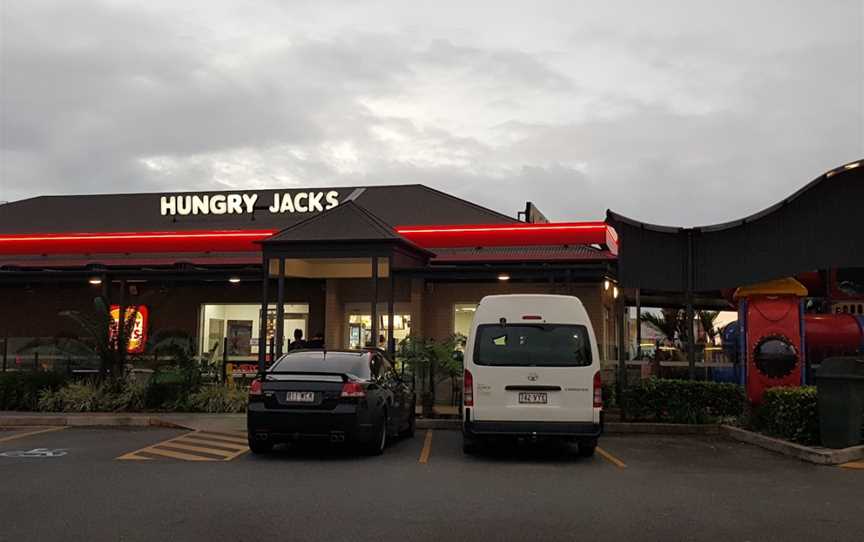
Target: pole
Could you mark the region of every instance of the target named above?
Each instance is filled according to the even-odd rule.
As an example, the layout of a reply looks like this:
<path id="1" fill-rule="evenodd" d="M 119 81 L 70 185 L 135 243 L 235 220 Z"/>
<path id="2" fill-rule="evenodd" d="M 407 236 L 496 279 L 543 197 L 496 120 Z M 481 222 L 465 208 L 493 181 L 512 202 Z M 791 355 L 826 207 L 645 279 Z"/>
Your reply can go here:
<path id="1" fill-rule="evenodd" d="M 223 384 L 227 383 L 227 371 L 228 355 L 227 357 L 228 337 L 223 337 L 222 359 L 221 366 L 221 378 Z"/>
<path id="2" fill-rule="evenodd" d="M 276 358 L 281 357 L 283 351 L 284 333 L 284 315 L 285 287 L 285 258 L 280 256 L 278 267 L 279 275 L 277 281 L 277 302 L 275 339 L 276 345 Z"/>
<path id="3" fill-rule="evenodd" d="M 378 281 L 379 277 L 378 272 L 378 256 L 372 256 L 372 268 L 371 277 L 373 290 L 371 306 L 371 346 L 375 347 L 378 343 L 378 332 L 379 334 L 378 321 L 377 303 L 378 299 Z"/>
<path id="4" fill-rule="evenodd" d="M 395 360 L 395 353 L 396 343 L 394 335 L 395 303 L 395 278 L 392 265 L 393 260 L 392 256 L 388 258 L 389 297 L 388 300 L 388 332 L 387 350 L 391 360 Z"/>
<path id="5" fill-rule="evenodd" d="M 636 358 L 640 361 L 642 357 L 641 346 L 642 339 L 641 326 L 641 290 L 637 288 L 635 293 L 636 311 L 636 341 L 637 345 L 636 350 Z"/>
<path id="6" fill-rule="evenodd" d="M 38 371 L 39 369 L 39 364 L 38 366 L 39 360 L 39 354 L 38 350 L 34 352 L 34 368 L 33 366 L 34 371 Z"/>
<path id="7" fill-rule="evenodd" d="M 688 365 L 688 376 L 689 380 L 695 380 L 696 376 L 695 360 L 694 308 L 693 303 L 694 275 L 693 264 L 694 260 L 693 249 L 693 234 L 692 230 L 688 230 L 686 240 L 687 245 L 685 269 L 686 273 L 685 278 L 686 287 L 685 292 L 685 301 L 686 305 L 685 314 L 686 323 L 685 324 L 686 342 Z"/>
<path id="8" fill-rule="evenodd" d="M 2 369 L 4 373 L 7 371 L 8 347 L 9 338 L 6 336 L 3 341 L 2 362 Z"/>
<path id="9" fill-rule="evenodd" d="M 623 392 L 626 388 L 627 380 L 627 367 L 626 365 L 627 357 L 625 353 L 626 347 L 625 336 L 624 338 L 625 328 L 624 323 L 625 313 L 624 292 L 622 291 L 615 303 L 615 309 L 616 319 L 615 323 L 617 330 L 618 370 L 618 397 L 621 397 Z"/>
<path id="10" fill-rule="evenodd" d="M 265 372 L 266 356 L 267 334 L 268 289 L 269 277 L 269 259 L 264 255 L 263 262 L 262 295 L 260 313 L 258 347 L 258 366 L 259 373 Z"/>

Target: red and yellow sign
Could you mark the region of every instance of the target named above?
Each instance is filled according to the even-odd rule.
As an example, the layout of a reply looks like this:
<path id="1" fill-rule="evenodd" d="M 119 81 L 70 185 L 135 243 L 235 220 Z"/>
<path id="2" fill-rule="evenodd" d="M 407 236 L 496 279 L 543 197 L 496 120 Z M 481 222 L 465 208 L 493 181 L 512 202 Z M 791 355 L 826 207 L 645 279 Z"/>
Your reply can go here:
<path id="1" fill-rule="evenodd" d="M 127 353 L 142 353 L 145 348 L 149 321 L 148 317 L 149 315 L 147 307 L 143 305 L 126 306 L 126 319 L 132 318 L 134 313 L 134 321 L 128 341 L 127 348 Z M 116 341 L 119 324 L 120 309 L 119 305 L 112 305 L 110 312 L 111 319 L 110 326 L 110 336 L 112 344 Z"/>

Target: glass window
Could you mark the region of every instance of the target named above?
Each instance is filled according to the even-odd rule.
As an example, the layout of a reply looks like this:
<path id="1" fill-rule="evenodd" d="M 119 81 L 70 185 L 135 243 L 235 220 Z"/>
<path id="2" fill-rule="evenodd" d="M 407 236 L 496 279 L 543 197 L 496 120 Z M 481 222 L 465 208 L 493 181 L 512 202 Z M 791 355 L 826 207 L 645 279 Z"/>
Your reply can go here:
<path id="1" fill-rule="evenodd" d="M 226 343 L 228 361 L 234 363 L 255 363 L 259 350 L 260 304 L 206 304 L 201 306 L 200 328 L 198 342 L 202 358 L 212 360 L 221 360 Z M 284 327 L 285 333 L 283 348 L 284 351 L 293 338 L 294 329 L 300 329 L 308 338 L 308 304 L 289 303 L 285 305 Z M 276 304 L 268 306 L 267 336 L 264 342 L 268 342 L 275 337 L 276 323 Z"/>
<path id="2" fill-rule="evenodd" d="M 587 366 L 593 363 L 589 336 L 585 326 L 556 324 L 508 325 L 504 326 L 492 324 L 479 326 L 475 343 L 474 362 L 480 365 L 511 366 Z"/>
<path id="3" fill-rule="evenodd" d="M 371 314 L 350 314 L 348 318 L 348 348 L 357 349 L 372 346 L 387 348 L 387 340 L 389 319 L 387 314 L 379 314 L 378 340 L 373 343 L 371 325 Z M 394 314 L 394 334 L 397 344 L 410 334 L 411 326 L 411 314 Z"/>
<path id="4" fill-rule="evenodd" d="M 308 351 L 310 352 L 296 352 L 283 355 L 270 370 L 273 371 L 325 372 L 348 373 L 367 380 L 371 375 L 368 353 Z"/>
<path id="5" fill-rule="evenodd" d="M 454 334 L 461 335 L 467 337 L 469 334 L 475 312 L 478 304 L 474 303 L 458 303 L 454 305 Z"/>

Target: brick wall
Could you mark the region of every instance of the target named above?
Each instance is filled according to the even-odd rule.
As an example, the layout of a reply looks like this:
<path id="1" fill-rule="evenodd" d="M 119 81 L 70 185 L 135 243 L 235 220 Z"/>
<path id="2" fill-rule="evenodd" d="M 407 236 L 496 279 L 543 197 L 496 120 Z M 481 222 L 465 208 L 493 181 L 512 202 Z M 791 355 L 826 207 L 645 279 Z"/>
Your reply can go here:
<path id="1" fill-rule="evenodd" d="M 101 286 L 66 284 L 37 284 L 28 289 L 20 285 L 0 287 L 0 337 L 51 337 L 63 332 L 77 334 L 81 331 L 71 319 L 58 315 L 61 310 L 93 311 L 93 299 L 101 293 Z M 163 330 L 182 330 L 197 336 L 198 332 L 200 305 L 207 303 L 242 303 L 259 304 L 261 297 L 261 283 L 254 282 L 235 284 L 199 281 L 186 283 L 162 284 L 153 282 L 129 284 L 137 290 L 137 295 L 127 294 L 125 303 L 147 305 L 149 309 L 151 334 Z M 309 280 L 287 280 L 285 302 L 308 303 L 310 307 L 309 330 L 316 330 L 324 328 L 324 294 L 322 282 Z M 120 299 L 116 284 L 111 295 L 114 300 Z M 270 290 L 271 302 L 275 302 L 276 292 L 274 286 Z"/>

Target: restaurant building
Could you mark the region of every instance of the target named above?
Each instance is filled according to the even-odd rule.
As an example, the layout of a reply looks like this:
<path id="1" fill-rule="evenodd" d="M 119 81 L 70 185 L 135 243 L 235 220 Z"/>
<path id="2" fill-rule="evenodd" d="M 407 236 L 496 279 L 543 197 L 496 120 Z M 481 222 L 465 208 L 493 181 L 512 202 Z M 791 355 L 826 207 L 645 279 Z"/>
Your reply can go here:
<path id="1" fill-rule="evenodd" d="M 421 185 L 384 186 L 190 193 L 43 196 L 0 205 L 0 338 L 7 338 L 4 363 L 21 363 L 22 350 L 35 339 L 80 333 L 74 322 L 60 314 L 67 310 L 92 311 L 94 297 L 103 295 L 116 305 L 143 308 L 138 350 L 146 353 L 147 337 L 178 329 L 194 337 L 201 357 L 251 365 L 286 350 L 296 328 L 307 338 L 318 336 L 328 348 L 355 348 L 373 344 L 390 346 L 409 335 L 440 341 L 456 333 L 466 334 L 475 308 L 484 295 L 500 293 L 551 293 L 576 295 L 583 301 L 594 324 L 604 360 L 616 358 L 615 279 L 617 249 L 615 232 L 603 222 L 549 223 L 530 202 L 518 216 L 510 216 Z"/>

